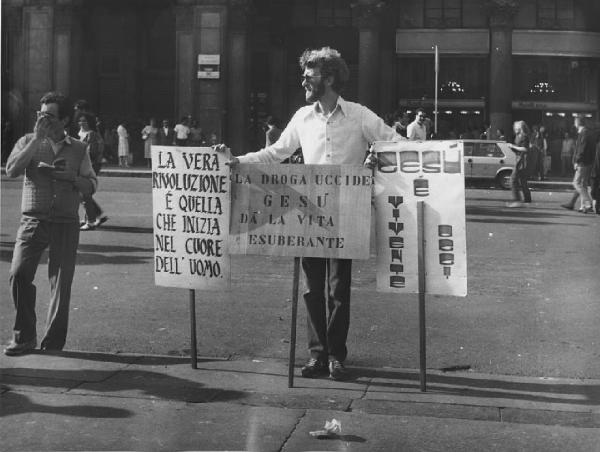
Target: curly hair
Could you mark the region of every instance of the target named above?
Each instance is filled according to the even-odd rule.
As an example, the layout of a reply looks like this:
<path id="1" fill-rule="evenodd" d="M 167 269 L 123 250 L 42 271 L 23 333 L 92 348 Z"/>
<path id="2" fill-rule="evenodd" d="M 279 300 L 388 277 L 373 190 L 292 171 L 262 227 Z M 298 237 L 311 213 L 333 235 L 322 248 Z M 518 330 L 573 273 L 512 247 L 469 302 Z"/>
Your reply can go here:
<path id="1" fill-rule="evenodd" d="M 517 128 L 524 134 L 528 136 L 531 134 L 530 130 L 528 126 L 525 121 L 521 120 L 518 120 L 513 122 L 513 129 Z"/>
<path id="2" fill-rule="evenodd" d="M 77 122 L 78 122 L 83 118 L 85 118 L 86 122 L 87 122 L 90 129 L 94 131 L 97 131 L 96 123 L 96 119 L 95 115 L 89 112 L 81 112 L 77 117 Z"/>
<path id="3" fill-rule="evenodd" d="M 335 79 L 331 88 L 338 93 L 342 92 L 349 78 L 349 70 L 347 64 L 338 51 L 329 47 L 323 47 L 319 49 L 308 49 L 303 52 L 299 59 L 299 64 L 303 71 L 307 68 L 319 68 L 321 72 L 325 77 L 331 76 Z"/>

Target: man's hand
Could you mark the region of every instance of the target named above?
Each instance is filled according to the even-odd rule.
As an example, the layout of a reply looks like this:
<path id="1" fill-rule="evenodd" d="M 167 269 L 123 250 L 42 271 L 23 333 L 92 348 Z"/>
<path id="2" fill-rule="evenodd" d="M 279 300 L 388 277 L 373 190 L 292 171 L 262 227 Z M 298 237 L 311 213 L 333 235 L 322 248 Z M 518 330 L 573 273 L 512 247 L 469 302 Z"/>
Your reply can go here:
<path id="1" fill-rule="evenodd" d="M 372 169 L 376 167 L 378 162 L 378 159 L 375 153 L 371 150 L 367 156 L 365 160 L 363 165 L 368 168 Z"/>
<path id="2" fill-rule="evenodd" d="M 227 165 L 233 168 L 239 164 L 239 159 L 236 157 L 231 156 L 231 152 L 229 148 L 224 144 L 217 144 L 212 146 L 213 150 L 217 151 L 218 152 L 223 153 L 231 159 L 224 164 Z"/>
<path id="3" fill-rule="evenodd" d="M 33 132 L 34 136 L 34 139 L 40 140 L 44 139 L 48 137 L 50 133 L 52 128 L 51 119 L 47 116 L 42 114 L 36 121 Z"/>
<path id="4" fill-rule="evenodd" d="M 229 161 L 225 162 L 225 166 L 226 165 L 230 166 L 230 168 L 235 168 L 239 163 L 239 159 L 236 157 L 232 157 Z"/>

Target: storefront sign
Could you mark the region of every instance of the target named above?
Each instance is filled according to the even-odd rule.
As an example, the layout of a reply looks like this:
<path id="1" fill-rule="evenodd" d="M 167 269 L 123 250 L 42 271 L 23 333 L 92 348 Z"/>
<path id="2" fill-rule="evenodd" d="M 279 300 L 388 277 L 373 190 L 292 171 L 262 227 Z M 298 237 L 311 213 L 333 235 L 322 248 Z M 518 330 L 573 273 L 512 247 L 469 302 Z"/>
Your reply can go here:
<path id="1" fill-rule="evenodd" d="M 364 167 L 347 165 L 243 164 L 232 170 L 232 191 L 230 253 L 235 254 L 247 254 L 365 259 L 369 258 L 369 244 L 371 209 L 371 192 L 373 183 L 372 172 Z"/>
<path id="2" fill-rule="evenodd" d="M 377 290 L 383 292 L 418 293 L 417 201 L 424 201 L 425 278 L 427 294 L 466 296 L 467 290 L 465 207 L 465 198 L 462 143 L 454 141 L 427 141 L 423 142 L 403 141 L 398 143 L 384 142 L 374 143 L 379 162 L 375 177 L 375 195 L 377 243 Z"/>
<path id="3" fill-rule="evenodd" d="M 229 168 L 224 163 L 228 157 L 208 147 L 190 147 L 152 146 L 152 181 L 155 284 L 163 286 L 196 289 L 220 289 L 230 287 L 230 260 L 227 247 L 228 243 L 230 194 Z"/>

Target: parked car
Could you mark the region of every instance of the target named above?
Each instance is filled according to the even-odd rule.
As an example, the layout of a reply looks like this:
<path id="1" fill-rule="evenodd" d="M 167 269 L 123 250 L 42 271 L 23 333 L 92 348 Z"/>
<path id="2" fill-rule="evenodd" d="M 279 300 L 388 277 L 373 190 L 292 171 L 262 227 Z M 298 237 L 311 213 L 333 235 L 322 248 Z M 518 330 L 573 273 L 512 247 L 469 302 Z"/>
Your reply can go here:
<path id="1" fill-rule="evenodd" d="M 510 189 L 510 176 L 515 165 L 516 161 L 516 154 L 508 147 L 508 143 L 504 141 L 484 140 L 462 140 L 464 147 L 464 165 L 465 177 L 468 179 L 487 179 L 494 180 L 498 186 L 504 189 Z"/>

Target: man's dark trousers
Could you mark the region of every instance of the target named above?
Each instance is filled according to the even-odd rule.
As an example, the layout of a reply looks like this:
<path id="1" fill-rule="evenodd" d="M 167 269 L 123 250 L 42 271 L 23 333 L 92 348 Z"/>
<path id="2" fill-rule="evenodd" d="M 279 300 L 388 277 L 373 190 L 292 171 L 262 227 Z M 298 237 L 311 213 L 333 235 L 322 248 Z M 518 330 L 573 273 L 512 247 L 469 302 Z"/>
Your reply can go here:
<path id="1" fill-rule="evenodd" d="M 36 338 L 36 315 L 35 310 L 36 288 L 33 282 L 42 253 L 48 247 L 48 276 L 50 284 L 50 302 L 45 335 L 41 344 L 42 348 L 61 350 L 66 341 L 72 280 L 74 275 L 76 255 L 79 238 L 79 222 L 58 223 L 30 218 L 23 218 L 17 234 L 10 273 L 10 284 L 13 301 L 17 312 L 13 329 L 15 342 L 20 343 L 31 341 Z"/>
<path id="2" fill-rule="evenodd" d="M 345 259 L 303 258 L 302 263 L 307 289 L 304 295 L 307 312 L 308 344 L 311 357 L 325 361 L 334 359 L 343 362 L 347 355 L 346 341 L 349 327 L 350 315 L 350 300 L 351 272 L 352 260 Z"/>

